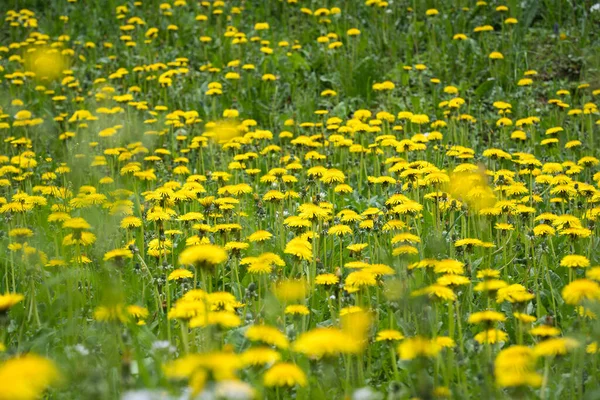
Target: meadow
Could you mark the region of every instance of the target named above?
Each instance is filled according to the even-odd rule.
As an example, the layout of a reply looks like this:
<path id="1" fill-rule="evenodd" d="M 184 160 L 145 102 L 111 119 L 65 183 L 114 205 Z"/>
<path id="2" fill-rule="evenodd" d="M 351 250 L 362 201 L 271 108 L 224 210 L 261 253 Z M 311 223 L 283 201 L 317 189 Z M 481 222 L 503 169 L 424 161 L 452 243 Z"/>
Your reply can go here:
<path id="1" fill-rule="evenodd" d="M 0 400 L 69 399 L 178 400 L 205 399 L 350 399 L 354 400 L 437 399 L 599 399 L 600 281 L 600 187 L 600 112 L 600 3 L 588 0 L 258 0 L 166 1 L 2 0 L 0 6 L 0 326 Z"/>

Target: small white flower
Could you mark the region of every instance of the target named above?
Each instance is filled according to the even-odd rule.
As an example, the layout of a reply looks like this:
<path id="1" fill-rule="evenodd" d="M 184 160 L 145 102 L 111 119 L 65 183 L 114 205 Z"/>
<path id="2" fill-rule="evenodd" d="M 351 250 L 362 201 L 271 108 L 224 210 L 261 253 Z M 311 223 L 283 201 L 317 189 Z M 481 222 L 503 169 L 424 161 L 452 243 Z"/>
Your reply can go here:
<path id="1" fill-rule="evenodd" d="M 172 353 L 176 351 L 175 347 L 170 344 L 170 342 L 166 341 L 156 341 L 152 343 L 152 350 L 155 351 L 161 351 L 166 350 L 170 353 Z"/>
<path id="2" fill-rule="evenodd" d="M 231 400 L 248 400 L 254 398 L 254 389 L 248 384 L 244 382 L 238 381 L 228 380 L 230 381 L 224 381 L 218 382 L 215 388 L 215 394 L 217 398 L 222 399 L 220 398 Z"/>
<path id="3" fill-rule="evenodd" d="M 89 350 L 82 344 L 78 344 L 73 347 L 73 348 L 75 351 L 84 356 L 90 355 L 89 354 Z"/>
<path id="4" fill-rule="evenodd" d="M 77 355 L 82 356 L 86 356 L 90 354 L 89 350 L 82 344 L 77 344 L 75 345 L 66 347 L 67 354 L 70 358 Z"/>
<path id="5" fill-rule="evenodd" d="M 364 387 L 358 389 L 353 392 L 352 396 L 352 400 L 378 400 L 383 399 L 383 394 L 376 391 L 370 387 Z"/>
<path id="6" fill-rule="evenodd" d="M 149 390 L 145 389 L 143 390 L 133 390 L 123 393 L 121 400 L 174 400 L 167 392 L 155 390 Z"/>

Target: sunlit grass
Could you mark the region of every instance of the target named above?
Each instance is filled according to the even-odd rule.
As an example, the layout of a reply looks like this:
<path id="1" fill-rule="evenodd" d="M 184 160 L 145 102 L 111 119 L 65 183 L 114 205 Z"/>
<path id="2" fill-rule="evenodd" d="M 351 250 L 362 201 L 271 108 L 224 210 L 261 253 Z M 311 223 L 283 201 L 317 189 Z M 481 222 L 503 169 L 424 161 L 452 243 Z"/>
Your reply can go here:
<path id="1" fill-rule="evenodd" d="M 322 4 L 312 1 L 86 2 L 61 1 L 0 6 L 5 18 L 0 36 L 0 348 L 0 399 L 172 399 L 211 398 L 384 399 L 492 398 L 592 399 L 600 396 L 597 347 L 600 283 L 597 248 L 600 169 L 595 137 L 598 130 L 598 30 L 600 6 L 565 2 L 355 1 Z"/>

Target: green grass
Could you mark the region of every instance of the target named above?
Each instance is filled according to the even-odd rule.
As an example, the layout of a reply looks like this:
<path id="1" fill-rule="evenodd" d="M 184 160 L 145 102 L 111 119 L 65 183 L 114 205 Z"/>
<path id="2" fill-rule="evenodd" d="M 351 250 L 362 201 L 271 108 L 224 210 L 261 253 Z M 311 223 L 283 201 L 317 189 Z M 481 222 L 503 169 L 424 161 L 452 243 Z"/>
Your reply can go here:
<path id="1" fill-rule="evenodd" d="M 119 399 L 141 390 L 163 398 L 251 397 L 312 399 L 353 398 L 493 398 L 594 399 L 600 395 L 597 362 L 599 278 L 598 235 L 598 123 L 600 16 L 590 1 L 490 1 L 485 5 L 470 1 L 316 2 L 312 1 L 118 2 L 8 1 L 0 5 L 4 19 L 0 44 L 0 293 L 23 294 L 19 302 L 0 297 L 0 399 Z M 499 312 L 499 320 L 474 321 L 485 309 Z M 38 47 L 47 59 L 35 65 L 26 56 Z M 273 236 L 258 242 L 250 235 L 263 229 Z M 535 335 L 534 327 L 559 329 L 551 335 Z M 141 225 L 123 228 L 125 217 L 136 217 Z M 292 315 L 289 306 L 305 306 L 306 315 Z M 192 277 L 167 280 L 179 268 Z M 381 82 L 393 82 L 392 90 L 374 90 Z M 264 359 L 250 366 L 259 345 Z M 83 218 L 79 226 L 62 223 L 67 218 Z M 403 336 L 381 340 L 389 329 Z M 322 285 L 323 274 L 331 274 L 332 284 Z M 52 361 L 23 357 L 30 352 Z M 489 288 L 491 280 L 510 289 Z M 90 242 L 71 242 L 83 234 Z M 265 324 L 280 333 L 260 331 Z"/>

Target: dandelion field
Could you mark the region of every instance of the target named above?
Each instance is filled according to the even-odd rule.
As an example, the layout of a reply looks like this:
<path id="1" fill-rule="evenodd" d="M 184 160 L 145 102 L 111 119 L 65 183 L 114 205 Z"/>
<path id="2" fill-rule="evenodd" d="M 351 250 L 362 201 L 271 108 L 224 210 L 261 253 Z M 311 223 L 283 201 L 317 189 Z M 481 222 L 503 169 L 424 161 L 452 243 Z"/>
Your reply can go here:
<path id="1" fill-rule="evenodd" d="M 600 155 L 595 144 L 600 125 L 597 102 L 600 97 L 600 6 L 590 1 L 545 0 L 281 1 L 81 1 L 5 1 L 0 6 L 3 17 L 0 39 L 0 400 L 55 399 L 528 399 L 600 399 L 599 353 L 600 267 L 598 219 L 600 215 Z"/>

